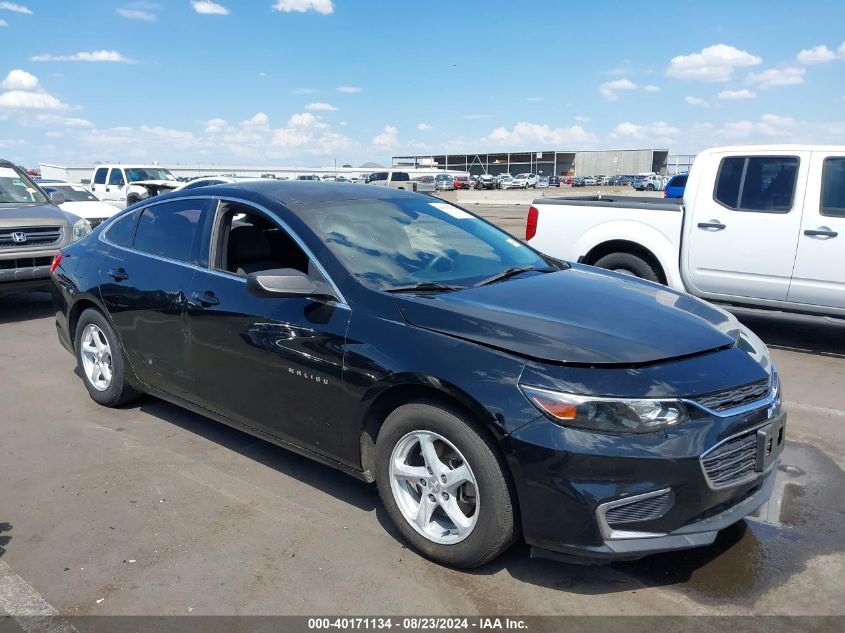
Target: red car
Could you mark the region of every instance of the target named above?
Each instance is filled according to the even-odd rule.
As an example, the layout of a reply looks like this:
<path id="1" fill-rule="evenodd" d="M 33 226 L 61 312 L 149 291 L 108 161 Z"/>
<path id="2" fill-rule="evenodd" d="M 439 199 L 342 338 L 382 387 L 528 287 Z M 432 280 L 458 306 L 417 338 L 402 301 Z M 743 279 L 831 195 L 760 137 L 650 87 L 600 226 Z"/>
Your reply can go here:
<path id="1" fill-rule="evenodd" d="M 454 179 L 454 185 L 456 190 L 463 189 L 471 189 L 472 182 L 468 176 L 456 176 Z"/>
<path id="2" fill-rule="evenodd" d="M 566 178 L 562 180 L 563 184 L 570 185 L 572 185 L 573 181 L 573 177 L 566 177 Z"/>

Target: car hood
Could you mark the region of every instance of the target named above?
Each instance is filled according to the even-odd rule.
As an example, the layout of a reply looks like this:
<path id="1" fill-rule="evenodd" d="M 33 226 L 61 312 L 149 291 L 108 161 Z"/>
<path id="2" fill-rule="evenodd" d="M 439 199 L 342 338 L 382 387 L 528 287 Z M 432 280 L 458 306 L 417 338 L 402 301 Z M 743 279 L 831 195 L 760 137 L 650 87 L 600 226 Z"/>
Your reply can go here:
<path id="1" fill-rule="evenodd" d="M 733 345 L 739 332 L 739 325 L 729 314 L 691 296 L 646 281 L 575 264 L 571 269 L 552 273 L 529 274 L 480 287 L 455 292 L 426 295 L 397 295 L 396 300 L 403 317 L 413 325 L 543 361 L 584 365 L 641 365 L 663 360 L 690 356 Z"/>
<path id="2" fill-rule="evenodd" d="M 109 218 L 119 211 L 117 208 L 104 202 L 98 201 L 68 201 L 60 205 L 61 209 L 87 219 L 98 219 Z"/>
<path id="3" fill-rule="evenodd" d="M 33 204 L 0 204 L 0 227 L 6 228 L 17 227 L 50 226 L 59 225 L 67 226 L 72 218 L 53 204 Z"/>
<path id="4" fill-rule="evenodd" d="M 177 181 L 165 180 L 146 180 L 142 181 L 134 181 L 129 183 L 129 185 L 137 185 L 146 186 L 150 185 L 159 187 L 170 188 L 174 188 L 178 187 L 181 183 Z"/>

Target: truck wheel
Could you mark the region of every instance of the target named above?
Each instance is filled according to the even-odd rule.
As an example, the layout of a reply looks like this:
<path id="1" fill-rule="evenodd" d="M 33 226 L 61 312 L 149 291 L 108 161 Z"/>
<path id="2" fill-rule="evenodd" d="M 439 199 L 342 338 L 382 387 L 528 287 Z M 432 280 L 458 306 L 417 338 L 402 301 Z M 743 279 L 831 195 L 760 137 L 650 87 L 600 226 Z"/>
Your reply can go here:
<path id="1" fill-rule="evenodd" d="M 646 190 L 649 191 L 654 191 L 655 189 L 654 185 L 650 184 L 649 183 L 646 187 Z"/>
<path id="2" fill-rule="evenodd" d="M 503 461 L 493 443 L 476 421 L 461 413 L 433 402 L 419 401 L 400 406 L 390 414 L 378 434 L 375 459 L 377 484 L 380 496 L 390 517 L 405 539 L 422 555 L 439 563 L 458 568 L 473 568 L 488 562 L 506 550 L 516 539 L 518 532 L 512 487 Z"/>
<path id="3" fill-rule="evenodd" d="M 75 346 L 78 368 L 91 398 L 99 404 L 110 407 L 116 407 L 137 399 L 140 395 L 127 381 L 126 362 L 116 336 L 109 322 L 102 313 L 94 309 L 87 309 L 80 315 L 75 334 Z"/>
<path id="4" fill-rule="evenodd" d="M 640 257 L 630 253 L 620 252 L 606 255 L 595 262 L 595 266 L 623 274 L 628 274 L 643 279 L 659 283 L 659 277 L 653 266 Z"/>

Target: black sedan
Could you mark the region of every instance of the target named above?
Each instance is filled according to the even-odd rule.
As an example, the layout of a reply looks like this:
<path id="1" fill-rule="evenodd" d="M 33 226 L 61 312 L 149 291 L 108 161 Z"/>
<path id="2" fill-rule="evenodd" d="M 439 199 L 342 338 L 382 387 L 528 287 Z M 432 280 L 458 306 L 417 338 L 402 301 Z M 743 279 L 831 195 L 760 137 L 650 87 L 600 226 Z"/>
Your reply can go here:
<path id="1" fill-rule="evenodd" d="M 407 541 L 426 557 L 454 567 L 476 567 L 498 556 L 520 535 L 541 554 L 613 559 L 710 544 L 720 529 L 743 518 L 767 500 L 785 433 L 776 373 L 764 344 L 722 309 L 650 282 L 548 258 L 469 212 L 435 198 L 394 189 L 313 182 L 254 181 L 162 195 L 125 210 L 56 257 L 53 274 L 59 340 L 76 358 L 85 387 L 96 402 L 114 408 L 149 393 L 377 484 L 389 516 Z"/>

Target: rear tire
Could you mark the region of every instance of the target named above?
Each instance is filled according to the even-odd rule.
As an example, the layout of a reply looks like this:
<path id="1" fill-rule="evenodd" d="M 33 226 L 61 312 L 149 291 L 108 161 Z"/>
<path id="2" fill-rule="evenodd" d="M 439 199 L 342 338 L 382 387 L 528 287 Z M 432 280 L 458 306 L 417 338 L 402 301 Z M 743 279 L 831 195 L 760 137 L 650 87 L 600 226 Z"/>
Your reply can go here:
<path id="1" fill-rule="evenodd" d="M 75 351 L 79 372 L 91 398 L 99 404 L 109 407 L 117 407 L 138 399 L 141 395 L 127 382 L 126 361 L 116 336 L 110 324 L 103 314 L 97 310 L 89 308 L 80 315 L 75 332 Z"/>
<path id="2" fill-rule="evenodd" d="M 621 252 L 606 255 L 595 262 L 595 266 L 616 272 L 631 275 L 654 282 L 660 283 L 659 275 L 652 265 L 639 256 L 631 253 Z"/>
<path id="3" fill-rule="evenodd" d="M 649 191 L 655 191 L 655 189 L 654 185 L 650 184 L 646 186 L 646 190 Z"/>
<path id="4" fill-rule="evenodd" d="M 389 516 L 403 536 L 418 553 L 438 563 L 457 568 L 475 568 L 497 557 L 513 543 L 518 534 L 513 490 L 505 465 L 493 442 L 475 420 L 458 411 L 433 402 L 420 401 L 400 406 L 387 417 L 378 435 L 376 446 L 375 465 L 378 490 Z M 420 520 L 420 509 L 427 511 Z"/>

